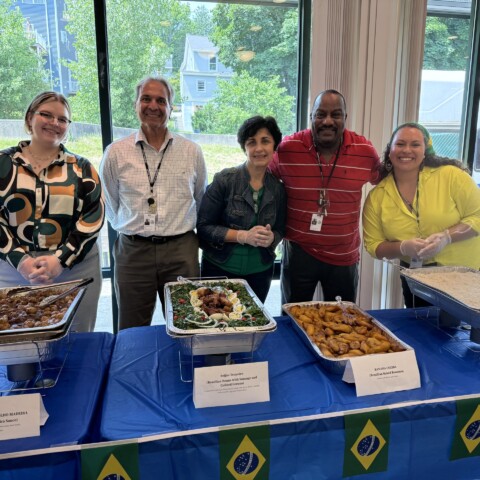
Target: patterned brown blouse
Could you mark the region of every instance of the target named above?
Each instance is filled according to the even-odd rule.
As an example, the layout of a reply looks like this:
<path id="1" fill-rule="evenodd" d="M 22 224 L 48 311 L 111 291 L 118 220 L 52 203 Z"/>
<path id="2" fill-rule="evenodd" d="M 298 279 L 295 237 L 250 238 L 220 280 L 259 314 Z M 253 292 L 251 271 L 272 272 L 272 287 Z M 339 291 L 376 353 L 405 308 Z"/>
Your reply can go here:
<path id="1" fill-rule="evenodd" d="M 95 243 L 104 221 L 104 204 L 99 176 L 91 163 L 87 159 L 68 152 L 61 144 L 59 157 L 37 175 L 29 164 L 22 157 L 22 148 L 28 146 L 30 142 L 24 141 L 17 146 L 0 151 L 0 259 L 6 261 L 15 268 L 28 252 L 54 251 L 63 267 L 71 268 L 82 260 Z"/>

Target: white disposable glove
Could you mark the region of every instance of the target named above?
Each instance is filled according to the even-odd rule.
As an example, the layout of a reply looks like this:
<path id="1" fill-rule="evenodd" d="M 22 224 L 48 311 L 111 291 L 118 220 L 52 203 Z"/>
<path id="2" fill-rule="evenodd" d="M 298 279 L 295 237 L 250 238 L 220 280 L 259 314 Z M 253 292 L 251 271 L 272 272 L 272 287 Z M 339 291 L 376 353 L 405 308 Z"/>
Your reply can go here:
<path id="1" fill-rule="evenodd" d="M 30 281 L 33 283 L 49 284 L 54 282 L 55 278 L 56 278 L 63 272 L 63 268 L 58 258 L 54 255 L 46 255 L 44 256 L 40 256 L 35 259 L 36 270 L 30 274 Z"/>
<path id="2" fill-rule="evenodd" d="M 427 245 L 426 240 L 419 238 L 413 238 L 415 239 L 403 240 L 400 245 L 400 251 L 402 256 L 406 256 L 412 258 L 419 258 L 419 252 Z"/>
<path id="3" fill-rule="evenodd" d="M 30 282 L 31 280 L 30 275 L 34 273 L 37 268 L 36 265 L 36 259 L 35 259 L 29 255 L 25 255 L 20 262 L 17 267 L 17 270 L 23 278 Z"/>
<path id="4" fill-rule="evenodd" d="M 274 239 L 274 235 L 271 229 L 270 225 L 265 226 L 258 225 L 253 227 L 249 230 L 241 230 L 237 232 L 237 242 L 243 245 L 248 244 L 255 247 L 266 247 L 270 246 Z"/>
<path id="5" fill-rule="evenodd" d="M 445 248 L 445 247 L 451 243 L 451 237 L 447 229 L 446 231 L 436 233 L 431 235 L 425 239 L 426 245 L 425 247 L 421 249 L 418 253 L 419 258 L 423 259 L 432 258 Z"/>

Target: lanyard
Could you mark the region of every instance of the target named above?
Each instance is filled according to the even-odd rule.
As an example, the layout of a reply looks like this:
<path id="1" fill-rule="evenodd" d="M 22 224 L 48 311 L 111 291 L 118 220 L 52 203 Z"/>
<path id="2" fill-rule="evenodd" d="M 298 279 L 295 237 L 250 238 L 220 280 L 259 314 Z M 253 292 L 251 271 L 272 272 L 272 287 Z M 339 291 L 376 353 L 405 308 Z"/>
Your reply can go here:
<path id="1" fill-rule="evenodd" d="M 151 178 L 151 174 L 142 142 L 140 142 L 140 146 L 141 148 L 145 166 L 146 168 L 150 189 L 151 195 L 153 195 L 153 188 L 156 182 L 160 168 L 162 164 L 165 154 L 170 144 L 172 139 L 169 139 L 169 140 L 164 150 L 163 150 L 161 158 L 155 172 L 153 179 Z"/>
<path id="2" fill-rule="evenodd" d="M 414 214 L 416 218 L 417 226 L 420 235 L 419 208 L 419 176 L 417 176 L 417 183 L 415 199 L 416 199 L 416 210 L 413 205 L 413 204 L 404 198 L 399 189 L 397 183 L 395 176 L 394 174 L 393 176 L 396 187 L 400 197 L 404 203 L 408 208 L 410 212 Z"/>
<path id="3" fill-rule="evenodd" d="M 328 188 L 331 179 L 334 171 L 336 167 L 339 156 L 340 148 L 341 148 L 341 144 L 340 144 L 336 152 L 335 159 L 329 175 L 327 179 L 327 182 L 325 186 L 323 170 L 318 151 L 316 149 L 317 160 L 321 175 L 322 185 L 322 189 L 325 190 Z"/>
<path id="4" fill-rule="evenodd" d="M 319 154 L 316 149 L 317 162 L 320 170 L 321 176 L 321 180 L 322 184 L 320 190 L 318 202 L 319 207 L 322 215 L 327 215 L 327 210 L 330 205 L 330 202 L 328 198 L 327 192 L 329 184 L 338 161 L 341 143 L 338 148 L 336 153 L 334 162 L 329 175 L 325 185 L 325 180 Z"/>

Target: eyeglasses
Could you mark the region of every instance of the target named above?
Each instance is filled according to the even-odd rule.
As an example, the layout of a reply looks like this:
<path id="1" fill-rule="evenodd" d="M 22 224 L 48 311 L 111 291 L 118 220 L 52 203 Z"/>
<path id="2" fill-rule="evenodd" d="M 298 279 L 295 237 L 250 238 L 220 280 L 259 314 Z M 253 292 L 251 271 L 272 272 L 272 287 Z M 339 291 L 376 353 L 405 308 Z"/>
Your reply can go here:
<path id="1" fill-rule="evenodd" d="M 71 120 L 65 117 L 58 117 L 48 112 L 42 111 L 37 111 L 33 113 L 37 115 L 38 115 L 48 122 L 51 122 L 55 120 L 57 121 L 59 125 L 64 126 L 68 126 L 71 122 Z"/>

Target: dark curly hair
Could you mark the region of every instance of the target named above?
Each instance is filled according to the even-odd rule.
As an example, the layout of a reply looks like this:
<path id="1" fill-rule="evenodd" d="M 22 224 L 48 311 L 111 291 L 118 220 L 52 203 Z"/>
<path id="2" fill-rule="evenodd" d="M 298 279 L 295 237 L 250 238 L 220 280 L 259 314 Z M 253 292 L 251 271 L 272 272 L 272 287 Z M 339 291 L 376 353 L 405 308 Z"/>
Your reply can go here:
<path id="1" fill-rule="evenodd" d="M 389 157 L 393 140 L 398 131 L 404 128 L 415 128 L 421 132 L 425 142 L 426 152 L 425 157 L 420 167 L 421 170 L 424 166 L 433 167 L 438 167 L 446 165 L 450 165 L 455 166 L 469 173 L 470 173 L 468 167 L 458 160 L 440 156 L 435 153 L 431 147 L 431 138 L 429 132 L 422 126 L 414 122 L 406 123 L 395 129 L 383 153 L 383 159 L 379 171 L 381 179 L 385 178 L 388 174 L 393 172 L 392 165 Z"/>
<path id="2" fill-rule="evenodd" d="M 253 137 L 261 128 L 266 128 L 272 136 L 274 140 L 274 149 L 276 150 L 282 139 L 282 134 L 274 117 L 268 116 L 264 117 L 260 116 L 254 116 L 244 121 L 244 122 L 239 128 L 237 135 L 237 140 L 244 152 L 245 152 L 245 144 L 248 138 Z"/>

